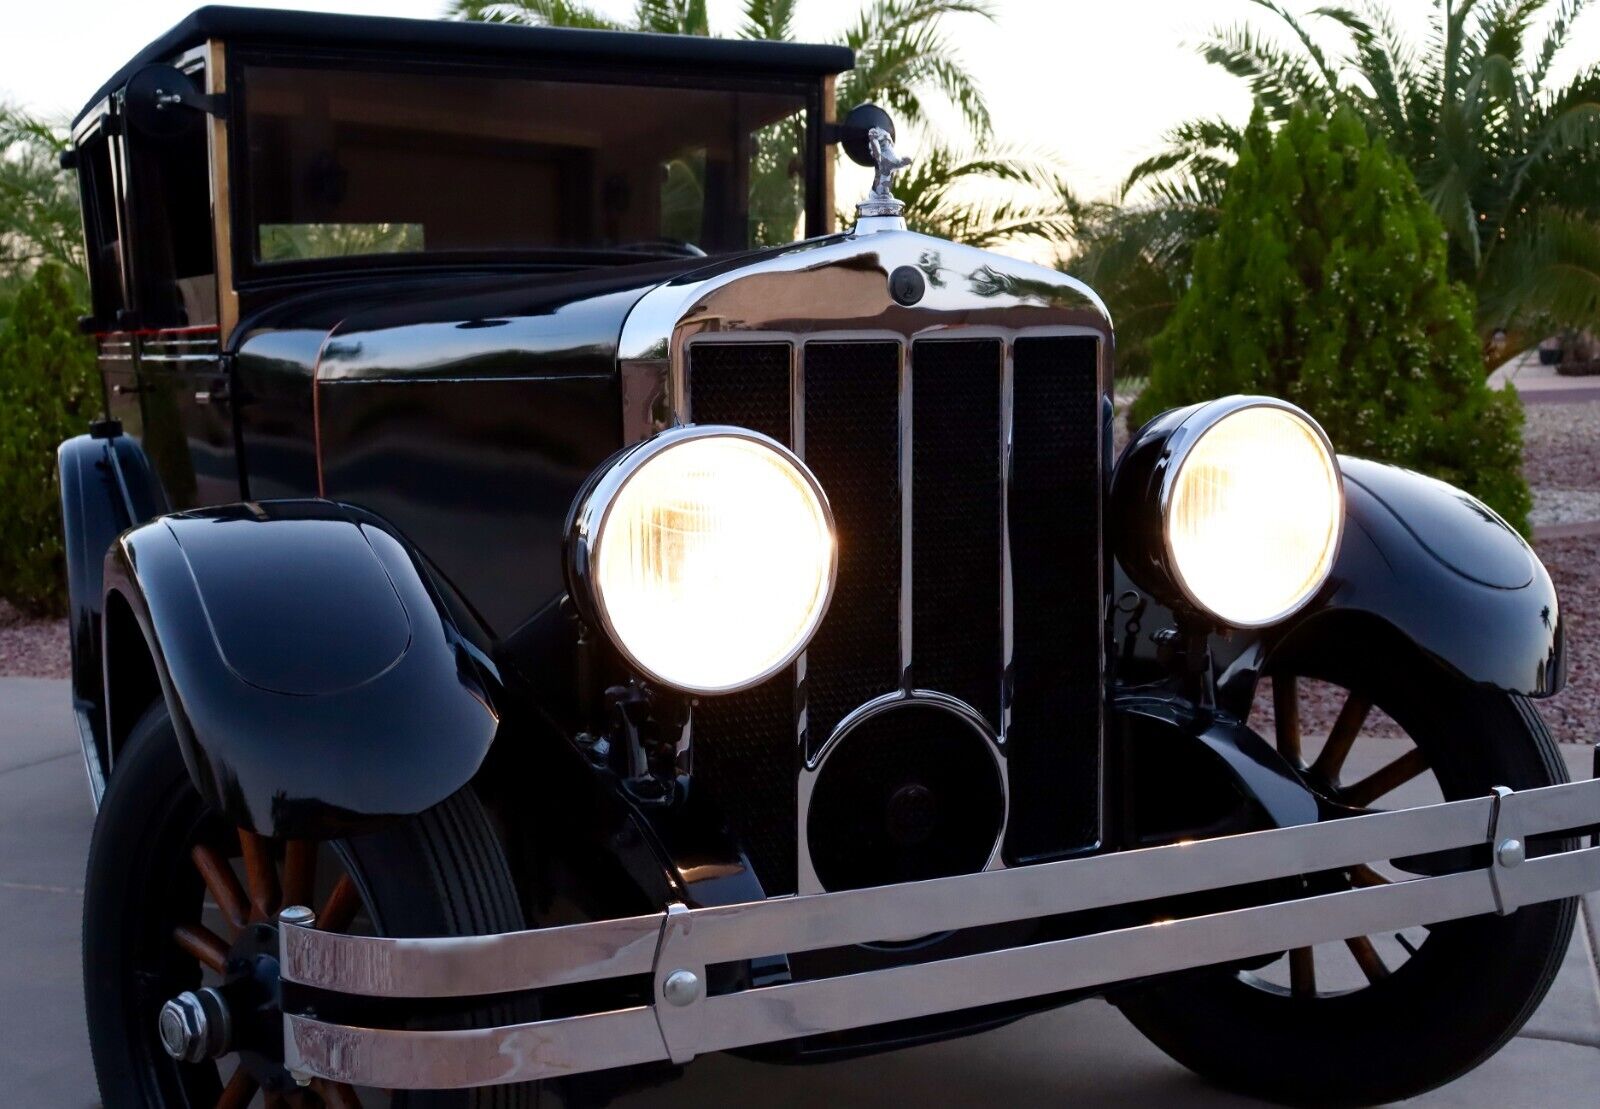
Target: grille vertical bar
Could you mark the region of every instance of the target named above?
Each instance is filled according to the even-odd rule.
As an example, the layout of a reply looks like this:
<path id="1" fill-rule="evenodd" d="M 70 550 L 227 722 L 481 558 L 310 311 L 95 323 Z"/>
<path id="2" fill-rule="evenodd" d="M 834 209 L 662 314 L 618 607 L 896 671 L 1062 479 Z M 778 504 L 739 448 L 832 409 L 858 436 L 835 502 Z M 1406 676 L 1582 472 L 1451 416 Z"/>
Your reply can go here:
<path id="1" fill-rule="evenodd" d="M 735 695 L 702 699 L 694 710 L 694 777 L 698 786 L 708 791 L 739 837 L 767 894 L 787 894 L 796 890 L 797 758 L 795 735 L 795 672 L 792 666 L 758 686 Z M 792 447 L 791 408 L 792 347 L 786 343 L 695 344 L 689 351 L 689 415 L 697 423 L 721 423 L 750 428 Z"/>
<path id="2" fill-rule="evenodd" d="M 1098 838 L 1100 797 L 1101 641 L 1100 516 L 1098 342 L 1091 336 L 1020 338 L 1014 344 L 1013 470 L 1009 519 L 1015 598 L 1012 720 L 1007 739 L 1012 799 L 1006 854 L 1011 861 L 1045 858 L 1094 844 Z"/>
<path id="3" fill-rule="evenodd" d="M 839 535 L 838 579 L 830 609 L 806 653 L 808 736 L 813 749 L 822 744 L 844 715 L 869 699 L 898 689 L 901 584 L 900 393 L 901 344 L 894 342 L 810 342 L 803 349 L 805 459 L 827 492 Z"/>
<path id="4" fill-rule="evenodd" d="M 1001 414 L 1003 345 L 999 339 L 922 340 L 913 344 L 913 535 L 912 669 L 915 686 L 955 695 L 979 711 L 999 733 L 1002 678 L 1001 473 Z"/>

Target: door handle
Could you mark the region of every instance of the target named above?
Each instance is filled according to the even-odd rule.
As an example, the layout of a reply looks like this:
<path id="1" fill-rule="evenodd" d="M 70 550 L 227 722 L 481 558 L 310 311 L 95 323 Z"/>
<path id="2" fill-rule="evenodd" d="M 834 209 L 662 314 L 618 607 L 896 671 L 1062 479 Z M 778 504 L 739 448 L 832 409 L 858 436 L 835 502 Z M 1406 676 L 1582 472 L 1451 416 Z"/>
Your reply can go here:
<path id="1" fill-rule="evenodd" d="M 210 388 L 197 391 L 194 395 L 195 403 L 200 405 L 223 404 L 227 402 L 230 397 L 226 383 L 222 383 Z"/>

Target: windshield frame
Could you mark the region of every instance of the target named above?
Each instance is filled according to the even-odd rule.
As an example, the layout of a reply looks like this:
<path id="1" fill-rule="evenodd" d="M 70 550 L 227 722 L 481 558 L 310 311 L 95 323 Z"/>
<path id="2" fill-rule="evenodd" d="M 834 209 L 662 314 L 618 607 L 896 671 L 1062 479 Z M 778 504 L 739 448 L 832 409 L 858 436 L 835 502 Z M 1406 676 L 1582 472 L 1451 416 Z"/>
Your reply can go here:
<path id="1" fill-rule="evenodd" d="M 229 97 L 227 115 L 229 133 L 228 174 L 234 184 L 227 191 L 235 286 L 242 289 L 355 273 L 420 273 L 444 271 L 548 271 L 626 265 L 679 256 L 672 252 L 566 248 L 562 247 L 376 254 L 262 262 L 255 256 L 256 224 L 252 210 L 244 70 L 253 66 L 381 73 L 416 77 L 457 76 L 701 90 L 780 93 L 797 96 L 805 110 L 804 160 L 806 197 L 803 238 L 826 234 L 832 223 L 831 175 L 825 172 L 824 119 L 825 81 L 820 78 L 733 73 L 712 75 L 628 64 L 517 64 L 448 60 L 406 53 L 292 50 L 240 46 L 227 56 Z"/>

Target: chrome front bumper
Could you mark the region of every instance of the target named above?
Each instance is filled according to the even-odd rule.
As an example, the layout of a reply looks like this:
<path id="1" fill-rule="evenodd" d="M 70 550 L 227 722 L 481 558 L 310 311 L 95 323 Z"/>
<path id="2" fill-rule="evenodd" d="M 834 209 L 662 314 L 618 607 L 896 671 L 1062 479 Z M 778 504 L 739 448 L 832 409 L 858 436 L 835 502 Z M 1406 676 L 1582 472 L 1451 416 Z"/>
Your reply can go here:
<path id="1" fill-rule="evenodd" d="M 285 922 L 280 928 L 281 973 L 285 982 L 365 998 L 441 998 L 492 995 L 632 975 L 651 976 L 654 1004 L 507 1026 L 445 1031 L 389 1030 L 326 1023 L 291 1005 L 283 1018 L 286 1065 L 299 1075 L 386 1088 L 453 1088 L 526 1081 L 662 1060 L 686 1062 L 698 1054 L 1082 989 L 1375 933 L 1516 908 L 1600 888 L 1600 846 L 1524 858 L 1529 836 L 1590 830 L 1600 823 L 1600 779 L 1335 821 L 894 886 L 697 909 L 677 905 L 647 916 L 481 937 L 414 939 L 347 936 Z M 705 996 L 706 965 L 962 929 L 1154 900 L 1412 856 L 1488 845 L 1488 867 L 1325 894 L 923 963 Z"/>

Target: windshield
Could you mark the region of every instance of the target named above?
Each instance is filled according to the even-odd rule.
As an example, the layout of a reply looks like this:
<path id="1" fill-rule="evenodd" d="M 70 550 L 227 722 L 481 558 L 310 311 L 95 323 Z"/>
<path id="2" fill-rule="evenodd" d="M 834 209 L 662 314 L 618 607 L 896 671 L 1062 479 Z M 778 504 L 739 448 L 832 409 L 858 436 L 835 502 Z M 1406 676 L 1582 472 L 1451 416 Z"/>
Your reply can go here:
<path id="1" fill-rule="evenodd" d="M 802 87 L 758 91 L 538 80 L 519 77 L 375 72 L 247 65 L 242 72 L 249 219 L 255 263 L 265 265 L 360 255 L 469 255 L 562 251 L 619 251 L 633 253 L 716 253 L 786 243 L 803 236 L 807 203 L 806 90 Z"/>

